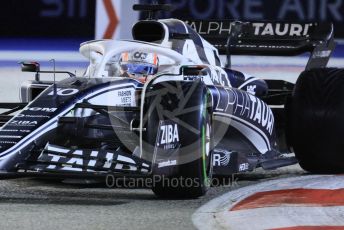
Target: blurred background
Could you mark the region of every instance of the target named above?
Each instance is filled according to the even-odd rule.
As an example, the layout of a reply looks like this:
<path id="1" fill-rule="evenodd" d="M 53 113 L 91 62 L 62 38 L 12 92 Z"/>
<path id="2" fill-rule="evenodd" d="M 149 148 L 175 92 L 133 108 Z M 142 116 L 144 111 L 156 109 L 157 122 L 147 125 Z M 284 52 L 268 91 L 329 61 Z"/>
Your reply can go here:
<path id="1" fill-rule="evenodd" d="M 9 1 L 2 1 L 0 13 L 0 100 L 18 101 L 18 90 L 13 89 L 26 80 L 33 77 L 29 74 L 20 72 L 18 61 L 33 60 L 41 62 L 42 69 L 53 69 L 53 64 L 48 60 L 55 59 L 57 69 L 66 69 L 81 75 L 89 63 L 77 52 L 81 43 L 88 40 L 105 38 L 124 39 L 131 39 L 131 26 L 139 19 L 145 19 L 145 15 L 132 11 L 132 5 L 136 3 L 150 3 L 154 2 L 171 4 L 175 7 L 173 11 L 161 13 L 158 17 L 163 18 L 175 17 L 183 20 L 194 19 L 228 19 L 251 20 L 277 20 L 302 22 L 309 21 L 326 21 L 334 23 L 336 41 L 338 45 L 329 65 L 340 67 L 344 66 L 344 42 L 344 0 L 194 0 L 163 0 L 159 1 L 141 0 L 13 0 Z M 307 62 L 307 57 L 286 58 L 246 57 L 240 56 L 233 59 L 234 68 L 265 78 L 281 77 L 281 74 L 294 81 Z M 5 90 L 12 87 L 11 91 Z"/>

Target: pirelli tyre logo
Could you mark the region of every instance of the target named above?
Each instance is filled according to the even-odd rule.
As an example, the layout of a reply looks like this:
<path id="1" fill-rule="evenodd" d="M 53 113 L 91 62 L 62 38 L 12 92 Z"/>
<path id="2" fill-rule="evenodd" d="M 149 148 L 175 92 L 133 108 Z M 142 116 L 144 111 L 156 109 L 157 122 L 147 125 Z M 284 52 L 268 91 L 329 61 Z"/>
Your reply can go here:
<path id="1" fill-rule="evenodd" d="M 176 149 L 179 145 L 180 141 L 179 135 L 178 124 L 171 121 L 165 120 L 167 121 L 161 121 L 159 127 L 158 133 L 157 146 L 166 150 L 172 149 Z"/>

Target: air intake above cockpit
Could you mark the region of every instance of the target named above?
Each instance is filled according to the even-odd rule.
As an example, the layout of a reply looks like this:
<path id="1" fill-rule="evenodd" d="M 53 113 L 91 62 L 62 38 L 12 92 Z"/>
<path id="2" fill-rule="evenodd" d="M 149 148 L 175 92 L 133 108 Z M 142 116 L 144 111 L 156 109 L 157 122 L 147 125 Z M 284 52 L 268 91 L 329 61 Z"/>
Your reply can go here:
<path id="1" fill-rule="evenodd" d="M 141 21 L 135 24 L 132 29 L 132 33 L 133 39 L 140 41 L 148 42 L 161 43 L 163 39 L 164 41 L 165 35 L 165 29 L 162 23 L 161 23 L 157 21 L 153 21 L 149 20 L 150 21 Z"/>

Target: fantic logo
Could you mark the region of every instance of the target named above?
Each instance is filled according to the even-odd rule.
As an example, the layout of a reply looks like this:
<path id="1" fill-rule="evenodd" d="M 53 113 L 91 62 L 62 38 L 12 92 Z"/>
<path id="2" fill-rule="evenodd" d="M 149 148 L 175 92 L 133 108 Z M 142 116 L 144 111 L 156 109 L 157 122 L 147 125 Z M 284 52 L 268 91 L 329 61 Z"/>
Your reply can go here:
<path id="1" fill-rule="evenodd" d="M 179 143 L 179 136 L 178 125 L 176 124 L 164 124 L 160 126 L 160 140 L 158 144 L 163 146 L 164 149 L 174 149 L 176 148 L 178 143 Z"/>
<path id="2" fill-rule="evenodd" d="M 314 24 L 298 24 L 278 23 L 252 23 L 252 24 L 254 28 L 254 35 L 260 35 L 265 36 L 263 35 L 282 36 L 305 36 L 309 33 L 309 28 Z"/>

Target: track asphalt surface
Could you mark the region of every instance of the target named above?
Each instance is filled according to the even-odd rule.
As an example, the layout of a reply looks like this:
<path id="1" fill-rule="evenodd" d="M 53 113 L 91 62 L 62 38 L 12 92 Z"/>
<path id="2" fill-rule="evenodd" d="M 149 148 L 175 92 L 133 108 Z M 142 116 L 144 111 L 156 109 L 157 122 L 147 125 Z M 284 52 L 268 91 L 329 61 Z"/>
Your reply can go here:
<path id="1" fill-rule="evenodd" d="M 119 188 L 107 188 L 105 184 L 79 185 L 72 180 L 73 184 L 67 184 L 59 181 L 28 178 L 5 180 L 0 180 L 0 229 L 33 229 L 38 230 L 67 228 L 71 230 L 78 229 L 195 229 L 191 219 L 193 213 L 201 206 L 211 200 L 225 193 L 250 185 L 273 179 L 289 177 L 295 177 L 305 174 L 297 165 L 267 172 L 258 169 L 256 172 L 237 176 L 232 182 L 211 188 L 206 196 L 192 200 L 163 200 L 156 198 L 150 189 L 144 188 L 129 189 Z"/>

